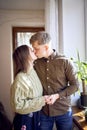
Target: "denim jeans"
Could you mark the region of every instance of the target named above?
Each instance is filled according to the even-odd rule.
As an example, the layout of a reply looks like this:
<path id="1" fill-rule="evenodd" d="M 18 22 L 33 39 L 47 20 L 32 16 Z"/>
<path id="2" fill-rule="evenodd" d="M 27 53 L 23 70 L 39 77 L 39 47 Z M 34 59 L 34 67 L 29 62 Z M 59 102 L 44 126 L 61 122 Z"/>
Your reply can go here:
<path id="1" fill-rule="evenodd" d="M 14 130 L 23 130 L 21 129 L 26 130 L 39 130 L 40 123 L 39 112 L 33 112 L 35 113 L 25 114 L 21 115 L 23 114 L 16 114 L 16 115 L 13 122 L 14 128 Z"/>
<path id="2" fill-rule="evenodd" d="M 72 130 L 72 111 L 68 111 L 70 112 L 65 113 L 67 114 L 52 117 L 50 117 L 46 115 L 42 112 L 41 111 L 40 118 L 40 130 L 53 130 L 53 128 L 54 122 L 55 122 L 57 130 Z"/>

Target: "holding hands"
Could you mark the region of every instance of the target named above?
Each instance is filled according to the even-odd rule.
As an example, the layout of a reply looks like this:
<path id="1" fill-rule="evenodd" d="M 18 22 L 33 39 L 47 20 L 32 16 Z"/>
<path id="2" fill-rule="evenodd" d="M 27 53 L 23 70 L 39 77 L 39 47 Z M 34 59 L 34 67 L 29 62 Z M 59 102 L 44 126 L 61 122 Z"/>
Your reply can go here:
<path id="1" fill-rule="evenodd" d="M 46 104 L 52 105 L 52 103 L 53 105 L 58 98 L 59 100 L 59 94 L 51 94 L 53 95 L 48 95 L 44 96 Z"/>

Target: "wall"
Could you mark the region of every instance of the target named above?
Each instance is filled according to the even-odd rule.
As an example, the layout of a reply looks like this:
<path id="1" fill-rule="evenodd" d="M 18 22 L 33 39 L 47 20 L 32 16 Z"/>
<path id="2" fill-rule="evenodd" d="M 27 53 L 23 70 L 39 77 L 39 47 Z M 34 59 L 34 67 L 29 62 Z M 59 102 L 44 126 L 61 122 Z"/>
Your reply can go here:
<path id="1" fill-rule="evenodd" d="M 77 57 L 77 53 L 76 51 L 78 50 L 80 52 L 82 60 L 83 59 L 85 59 L 85 51 L 84 53 L 85 49 L 84 51 L 85 47 L 85 35 L 84 20 L 84 1 L 82 0 L 63 0 L 63 28 L 64 44 L 64 52 L 67 56 L 72 57 Z"/>
<path id="2" fill-rule="evenodd" d="M 35 10 L 35 11 L 30 10 L 32 11 L 22 11 L 12 10 L 14 11 L 6 10 L 0 10 L 0 47 L 1 45 L 0 50 L 0 90 L 1 88 L 0 93 L 0 101 L 2 101 L 8 115 L 11 120 L 12 120 L 13 115 L 10 105 L 10 87 L 12 80 L 13 75 L 12 72 L 12 26 L 44 26 L 44 14 L 43 10 L 39 11 Z"/>
<path id="3" fill-rule="evenodd" d="M 63 0 L 62 5 L 63 3 L 63 44 L 64 54 L 69 57 L 71 58 L 72 57 L 75 59 L 77 59 L 77 50 L 78 50 L 80 54 L 80 57 L 83 61 L 85 58 L 85 32 L 84 17 L 84 1 L 82 0 Z M 78 92 L 74 95 L 72 95 L 72 105 L 75 105 L 78 98 L 79 98 L 79 94 Z M 80 85 L 80 89 L 82 89 L 81 87 Z"/>

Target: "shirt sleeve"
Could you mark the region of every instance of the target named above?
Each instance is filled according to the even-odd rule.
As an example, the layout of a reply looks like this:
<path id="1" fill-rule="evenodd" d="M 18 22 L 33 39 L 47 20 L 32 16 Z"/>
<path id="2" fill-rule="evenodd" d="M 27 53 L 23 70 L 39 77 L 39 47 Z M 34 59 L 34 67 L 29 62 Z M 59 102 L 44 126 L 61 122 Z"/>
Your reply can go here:
<path id="1" fill-rule="evenodd" d="M 66 88 L 64 89 L 60 92 L 59 93 L 60 99 L 71 95 L 77 91 L 78 91 L 79 87 L 79 83 L 76 70 L 74 65 L 73 62 L 69 61 L 71 60 L 66 60 L 65 63 L 64 67 L 65 71 L 66 79 L 68 82 L 68 86 L 64 87 Z"/>
<path id="2" fill-rule="evenodd" d="M 45 105 L 45 101 L 43 96 L 38 97 L 30 98 L 34 96 L 31 95 L 33 95 L 33 91 L 31 91 L 29 87 L 26 87 L 24 83 L 23 84 L 21 80 L 21 82 L 19 81 L 15 81 L 11 86 L 11 99 L 10 97 L 11 101 L 11 105 L 14 111 L 15 112 L 21 114 L 27 114 L 32 112 L 39 111 L 42 107 L 43 106 Z"/>

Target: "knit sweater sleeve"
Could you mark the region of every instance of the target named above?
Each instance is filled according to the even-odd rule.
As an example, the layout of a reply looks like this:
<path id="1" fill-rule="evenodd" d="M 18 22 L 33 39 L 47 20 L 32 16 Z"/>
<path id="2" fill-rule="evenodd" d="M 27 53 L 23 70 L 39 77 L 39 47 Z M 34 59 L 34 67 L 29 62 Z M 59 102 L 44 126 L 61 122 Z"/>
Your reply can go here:
<path id="1" fill-rule="evenodd" d="M 13 109 L 14 112 L 22 114 L 27 114 L 33 112 L 39 111 L 45 104 L 45 101 L 43 96 L 41 95 L 37 97 L 36 98 L 34 94 L 33 96 L 33 90 L 32 90 L 30 85 L 32 84 L 27 84 L 25 80 L 24 82 L 22 78 L 22 80 L 16 79 L 12 85 L 11 86 L 11 92 L 10 90 L 11 94 L 10 93 L 11 97 L 11 105 Z"/>

